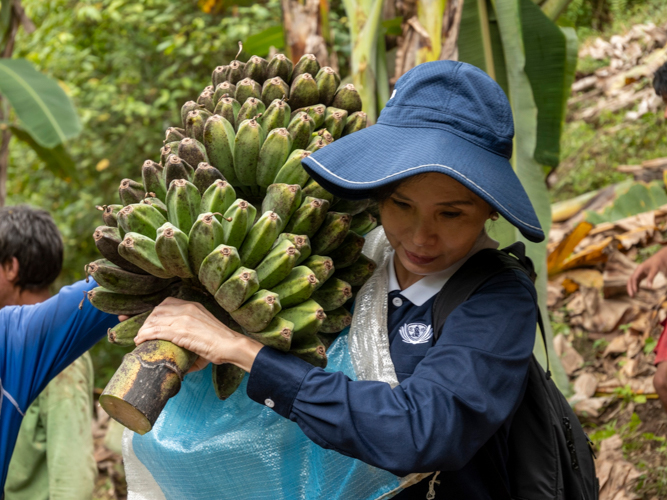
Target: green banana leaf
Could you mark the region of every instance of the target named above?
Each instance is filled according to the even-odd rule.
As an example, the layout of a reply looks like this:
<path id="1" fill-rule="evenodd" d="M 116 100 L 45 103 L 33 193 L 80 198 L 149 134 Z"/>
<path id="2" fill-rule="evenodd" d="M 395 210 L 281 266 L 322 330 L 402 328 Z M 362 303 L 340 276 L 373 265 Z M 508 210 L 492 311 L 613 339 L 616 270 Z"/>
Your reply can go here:
<path id="1" fill-rule="evenodd" d="M 0 52 L 4 47 L 4 43 L 7 32 L 10 26 L 11 16 L 11 0 L 0 0 Z"/>
<path id="2" fill-rule="evenodd" d="M 473 65 L 483 70 L 497 81 L 495 67 L 497 61 L 493 49 L 488 12 L 493 9 L 486 0 L 468 0 L 463 3 L 463 10 L 461 16 L 458 44 L 459 60 Z"/>
<path id="3" fill-rule="evenodd" d="M 285 44 L 285 39 L 283 27 L 282 25 L 278 25 L 269 28 L 247 38 L 243 44 L 243 52 L 249 56 L 252 55 L 257 55 L 261 57 L 267 56 L 272 46 L 279 50 L 284 48 Z"/>
<path id="4" fill-rule="evenodd" d="M 599 224 L 605 222 L 614 222 L 621 219 L 657 209 L 666 204 L 667 204 L 667 194 L 665 191 L 665 184 L 661 181 L 654 181 L 649 184 L 639 182 L 631 186 L 628 191 L 618 197 L 611 206 L 607 207 L 602 213 L 597 212 L 587 211 L 585 219 L 594 224 Z"/>
<path id="5" fill-rule="evenodd" d="M 69 98 L 55 80 L 37 71 L 30 62 L 20 59 L 0 59 L 0 93 L 12 106 L 24 129 L 30 134 L 37 144 L 47 149 L 52 148 L 79 134 L 82 127 L 74 107 Z"/>
<path id="6" fill-rule="evenodd" d="M 532 0 L 521 0 L 521 22 L 526 62 L 525 70 L 530 82 L 538 112 L 537 129 L 537 141 L 534 157 L 541 164 L 554 168 L 559 164 L 560 148 L 560 138 L 565 116 L 567 98 L 569 97 L 577 60 L 577 38 L 573 29 L 562 29 L 552 22 Z"/>
<path id="7" fill-rule="evenodd" d="M 16 138 L 30 146 L 44 163 L 47 169 L 56 176 L 65 179 L 79 180 L 79 176 L 75 162 L 66 150 L 62 143 L 52 148 L 46 148 L 37 143 L 29 133 L 18 127 L 14 126 L 10 126 L 10 130 Z"/>

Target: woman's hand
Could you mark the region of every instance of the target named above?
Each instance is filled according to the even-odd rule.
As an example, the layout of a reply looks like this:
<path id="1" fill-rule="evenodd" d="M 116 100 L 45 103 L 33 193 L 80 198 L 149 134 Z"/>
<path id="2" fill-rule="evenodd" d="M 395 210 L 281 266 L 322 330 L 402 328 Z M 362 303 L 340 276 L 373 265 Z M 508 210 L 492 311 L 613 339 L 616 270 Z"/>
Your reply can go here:
<path id="1" fill-rule="evenodd" d="M 219 321 L 200 304 L 167 297 L 148 317 L 135 339 L 137 345 L 148 340 L 166 340 L 197 354 L 202 358 L 195 363 L 195 369 L 202 369 L 209 361 L 215 364 L 232 363 L 249 372 L 253 362 L 262 345 L 232 330 Z"/>
<path id="2" fill-rule="evenodd" d="M 638 266 L 628 280 L 627 285 L 628 294 L 632 297 L 637 293 L 640 284 L 644 278 L 647 278 L 647 286 L 652 286 L 653 281 L 658 272 L 661 272 L 667 275 L 667 247 L 662 249 L 657 253 Z"/>

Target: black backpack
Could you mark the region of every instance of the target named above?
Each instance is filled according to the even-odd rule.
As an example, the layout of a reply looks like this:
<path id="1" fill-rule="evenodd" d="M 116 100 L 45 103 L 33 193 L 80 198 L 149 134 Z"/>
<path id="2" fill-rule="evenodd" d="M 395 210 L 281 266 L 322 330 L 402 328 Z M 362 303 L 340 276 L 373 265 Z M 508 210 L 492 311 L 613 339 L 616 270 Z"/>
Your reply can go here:
<path id="1" fill-rule="evenodd" d="M 501 499 L 513 500 L 598 500 L 599 485 L 596 475 L 592 445 L 567 401 L 551 378 L 547 357 L 547 371 L 545 372 L 535 358 L 531 356 L 526 392 L 514 416 L 508 437 L 509 460 L 507 466 L 510 484 L 510 492 L 506 487 L 499 470 L 490 453 L 483 448 L 489 463 L 489 480 Z M 502 250 L 485 249 L 472 256 L 448 281 L 436 297 L 433 308 L 433 330 L 436 341 L 449 314 L 472 295 L 490 278 L 507 270 L 516 269 L 527 274 L 534 282 L 535 276 L 532 262 L 525 255 L 524 243 L 518 242 Z M 546 353 L 547 347 L 542 318 L 538 309 L 538 321 Z"/>

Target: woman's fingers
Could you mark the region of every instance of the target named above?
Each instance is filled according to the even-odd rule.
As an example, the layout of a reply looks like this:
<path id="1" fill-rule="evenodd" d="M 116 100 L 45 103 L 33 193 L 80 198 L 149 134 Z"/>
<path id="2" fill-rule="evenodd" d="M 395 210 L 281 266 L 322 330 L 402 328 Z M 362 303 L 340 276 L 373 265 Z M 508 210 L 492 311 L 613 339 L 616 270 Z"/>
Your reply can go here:
<path id="1" fill-rule="evenodd" d="M 638 289 L 639 285 L 646 275 L 646 271 L 648 267 L 645 263 L 637 267 L 633 273 L 628 280 L 627 285 L 627 289 L 628 293 L 632 298 L 636 294 Z"/>
<path id="2" fill-rule="evenodd" d="M 204 369 L 211 362 L 204 358 L 200 356 L 199 356 L 187 373 L 190 373 L 198 371 Z"/>

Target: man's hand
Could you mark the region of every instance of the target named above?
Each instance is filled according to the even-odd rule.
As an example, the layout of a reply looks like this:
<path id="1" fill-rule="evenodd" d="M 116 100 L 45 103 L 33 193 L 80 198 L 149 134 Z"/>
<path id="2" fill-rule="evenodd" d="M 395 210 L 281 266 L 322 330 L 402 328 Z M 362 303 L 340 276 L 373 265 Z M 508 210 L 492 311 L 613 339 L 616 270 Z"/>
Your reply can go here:
<path id="1" fill-rule="evenodd" d="M 652 286 L 653 281 L 656 275 L 660 272 L 667 275 L 667 246 L 638 266 L 628 280 L 627 285 L 628 294 L 632 297 L 636 294 L 643 279 L 646 278 L 646 282 L 648 286 Z"/>
<path id="2" fill-rule="evenodd" d="M 153 311 L 139 331 L 135 341 L 137 345 L 148 340 L 166 340 L 197 354 L 201 357 L 195 364 L 195 370 L 205 367 L 209 361 L 215 364 L 232 363 L 249 372 L 256 355 L 262 347 L 262 345 L 232 330 L 220 322 L 200 304 L 173 298 L 167 298 Z"/>

